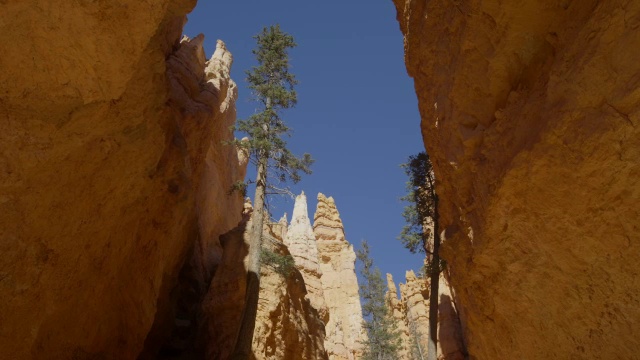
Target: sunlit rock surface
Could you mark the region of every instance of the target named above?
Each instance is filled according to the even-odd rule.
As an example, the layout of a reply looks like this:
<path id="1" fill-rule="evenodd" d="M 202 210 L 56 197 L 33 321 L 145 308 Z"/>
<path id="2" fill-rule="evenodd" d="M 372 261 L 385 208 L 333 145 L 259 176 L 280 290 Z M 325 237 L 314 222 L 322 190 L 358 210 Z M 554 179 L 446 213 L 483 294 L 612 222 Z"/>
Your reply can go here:
<path id="1" fill-rule="evenodd" d="M 366 337 L 362 324 L 363 320 L 355 268 L 355 253 L 351 244 L 345 240 L 344 228 L 333 198 L 318 194 L 318 203 L 314 218 L 313 230 L 316 237 L 322 275 L 322 283 L 325 299 L 330 315 L 326 328 L 327 337 L 325 343 L 325 347 L 331 360 L 350 360 L 357 359 L 361 353 L 361 341 Z"/>
<path id="2" fill-rule="evenodd" d="M 329 319 L 329 313 L 325 302 L 324 293 L 321 280 L 322 273 L 319 266 L 318 252 L 315 235 L 308 214 L 307 200 L 303 191 L 295 200 L 291 223 L 288 228 L 284 242 L 295 261 L 296 268 L 300 271 L 304 279 L 308 294 L 307 295 L 313 307 L 319 311 L 324 322 L 327 323 Z"/>
<path id="3" fill-rule="evenodd" d="M 562 1 L 550 0 L 503 2 L 488 0 L 450 2 L 395 0 L 405 45 L 405 58 L 409 75 L 414 78 L 422 118 L 421 127 L 427 150 L 434 162 L 441 202 L 442 228 L 446 230 L 442 253 L 448 261 L 470 355 L 478 359 L 634 359 L 640 351 L 640 281 L 637 276 L 640 269 L 640 161 L 640 63 L 638 59 L 640 44 L 640 1 Z"/>
<path id="4" fill-rule="evenodd" d="M 415 323 L 409 324 L 409 320 L 407 317 L 406 305 L 402 298 L 398 298 L 398 293 L 396 285 L 391 274 L 386 274 L 387 282 L 386 305 L 390 314 L 393 318 L 395 323 L 396 329 L 400 336 L 401 341 L 401 345 L 397 352 L 400 359 L 414 360 L 414 348 L 420 349 L 421 343 L 417 343 L 422 339 L 422 334 L 415 327 Z M 410 331 L 410 325 L 413 326 Z"/>

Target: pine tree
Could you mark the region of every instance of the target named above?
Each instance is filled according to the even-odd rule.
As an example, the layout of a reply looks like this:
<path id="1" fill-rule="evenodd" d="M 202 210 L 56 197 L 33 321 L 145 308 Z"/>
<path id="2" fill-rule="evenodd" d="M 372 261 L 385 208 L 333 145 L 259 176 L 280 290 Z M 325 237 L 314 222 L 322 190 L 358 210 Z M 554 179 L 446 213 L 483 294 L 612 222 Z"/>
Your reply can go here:
<path id="1" fill-rule="evenodd" d="M 401 346 L 401 341 L 400 334 L 386 304 L 385 297 L 386 287 L 379 269 L 373 265 L 373 261 L 369 255 L 369 247 L 367 242 L 362 240 L 362 249 L 357 251 L 357 258 L 362 264 L 361 274 L 364 280 L 359 286 L 360 294 L 363 301 L 362 310 L 365 321 L 363 325 L 366 331 L 368 338 L 363 343 L 365 348 L 361 360 L 394 360 L 398 359 L 398 351 Z"/>
<path id="2" fill-rule="evenodd" d="M 427 360 L 436 360 L 437 356 L 438 293 L 439 289 L 439 276 L 444 267 L 444 263 L 439 256 L 440 239 L 438 205 L 439 201 L 435 186 L 435 176 L 430 158 L 424 151 L 418 154 L 410 156 L 407 164 L 402 165 L 409 178 L 407 185 L 408 194 L 401 199 L 410 203 L 404 209 L 403 216 L 407 223 L 404 227 L 399 237 L 404 246 L 408 248 L 412 253 L 419 252 L 425 252 L 427 259 L 425 273 L 430 279 L 429 333 L 428 337 Z"/>
<path id="3" fill-rule="evenodd" d="M 279 184 L 291 181 L 296 184 L 301 178 L 300 172 L 311 174 L 310 165 L 314 162 L 308 153 L 300 159 L 290 152 L 283 137 L 291 135 L 291 131 L 281 118 L 281 111 L 295 106 L 298 98 L 293 87 L 297 82 L 294 75 L 289 72 L 288 49 L 296 46 L 293 37 L 280 29 L 278 25 L 263 28 L 262 32 L 255 36 L 257 48 L 253 50 L 259 65 L 247 72 L 247 81 L 260 110 L 247 119 L 238 121 L 236 130 L 249 134 L 249 141 L 236 142 L 236 145 L 246 150 L 252 163 L 257 166 L 255 185 L 254 207 L 248 258 L 248 267 L 245 304 L 239 332 L 232 357 L 235 360 L 244 360 L 250 357 L 259 296 L 262 236 L 262 231 L 265 214 L 265 195 L 290 192 Z"/>

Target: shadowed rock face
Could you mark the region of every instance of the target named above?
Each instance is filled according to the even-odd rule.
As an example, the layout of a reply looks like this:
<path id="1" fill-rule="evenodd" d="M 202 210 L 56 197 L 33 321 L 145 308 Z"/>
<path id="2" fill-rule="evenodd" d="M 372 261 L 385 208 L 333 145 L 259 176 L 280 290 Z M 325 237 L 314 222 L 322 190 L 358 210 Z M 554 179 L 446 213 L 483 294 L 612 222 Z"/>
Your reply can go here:
<path id="1" fill-rule="evenodd" d="M 640 212 L 640 126 L 640 66 L 638 62 L 640 3 L 631 1 L 540 1 L 500 2 L 488 0 L 443 2 L 395 0 L 401 29 L 405 37 L 405 58 L 409 75 L 414 78 L 422 119 L 421 125 L 425 146 L 434 162 L 446 239 L 441 250 L 449 265 L 471 356 L 480 359 L 634 358 L 640 350 L 639 331 L 636 325 L 640 320 L 640 282 L 636 276 L 640 268 L 640 230 L 637 225 Z"/>
<path id="2" fill-rule="evenodd" d="M 128 1 L 104 2 L 4 2 L 0 7 L 4 19 L 0 24 L 0 69 L 0 137 L 0 276 L 0 346 L 4 358 L 85 359 L 134 359 L 140 352 L 154 321 L 158 324 L 171 315 L 170 293 L 184 264 L 191 262 L 197 287 L 206 285 L 220 256 L 218 235 L 231 229 L 240 220 L 242 198 L 226 194 L 232 183 L 243 178 L 243 167 L 234 148 L 220 143 L 233 138 L 227 127 L 234 121 L 235 84 L 229 79 L 230 55 L 220 43 L 213 59 L 206 63 L 201 38 L 179 40 L 185 15 L 196 3 L 192 1 L 157 1 L 150 2 Z"/>
<path id="3" fill-rule="evenodd" d="M 328 359 L 324 346 L 325 331 L 324 324 L 317 310 L 313 308 L 308 299 L 303 274 L 294 268 L 287 276 L 277 272 L 272 264 L 261 264 L 260 295 L 253 341 L 253 359 L 262 360 L 304 360 Z M 244 220 L 238 227 L 221 237 L 224 250 L 222 260 L 203 304 L 204 323 L 206 328 L 202 339 L 205 345 L 207 359 L 227 359 L 233 350 L 245 300 L 246 284 L 246 271 L 245 263 L 248 250 L 248 234 L 251 227 L 249 208 Z M 290 255 L 281 237 L 273 237 L 272 234 L 282 232 L 266 230 L 263 235 L 263 247 L 279 255 Z"/>

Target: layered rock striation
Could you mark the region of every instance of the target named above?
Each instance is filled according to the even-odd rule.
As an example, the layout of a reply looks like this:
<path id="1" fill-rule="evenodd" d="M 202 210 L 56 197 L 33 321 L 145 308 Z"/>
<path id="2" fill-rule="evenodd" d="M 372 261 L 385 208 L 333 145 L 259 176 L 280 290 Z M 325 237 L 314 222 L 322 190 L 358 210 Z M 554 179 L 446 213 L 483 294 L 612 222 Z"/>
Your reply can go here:
<path id="1" fill-rule="evenodd" d="M 440 197 L 442 229 L 447 228 L 441 254 L 447 259 L 471 357 L 479 359 L 634 358 L 640 350 L 638 323 L 640 319 L 640 282 L 636 275 L 640 269 L 640 230 L 637 219 L 640 215 L 640 126 L 640 66 L 637 60 L 640 43 L 640 3 L 631 1 L 523 1 L 516 3 L 485 0 L 469 2 L 430 2 L 395 0 L 400 27 L 404 35 L 406 65 L 418 95 L 425 146 L 434 163 Z"/>
<path id="2" fill-rule="evenodd" d="M 326 303 L 329 310 L 330 317 L 326 327 L 326 336 L 325 347 L 331 360 L 357 360 L 361 352 L 361 341 L 366 337 L 362 325 L 363 321 L 356 274 L 355 269 L 355 253 L 352 245 L 346 241 L 343 225 L 333 199 L 320 193 L 314 219 L 313 229 L 316 239 L 322 274 L 321 280 Z"/>
<path id="3" fill-rule="evenodd" d="M 75 358 L 134 359 L 141 353 L 153 324 L 157 334 L 171 332 L 176 301 L 172 297 L 185 264 L 192 264 L 195 287 L 206 287 L 220 253 L 217 235 L 229 230 L 239 221 L 243 198 L 225 194 L 230 184 L 244 177 L 244 170 L 235 148 L 220 143 L 233 138 L 227 127 L 235 120 L 235 86 L 229 77 L 230 55 L 221 43 L 212 60 L 205 60 L 201 37 L 179 40 L 186 13 L 196 4 L 192 1 L 158 1 L 150 2 L 120 1 L 116 4 L 100 2 L 3 2 L 0 7 L 4 19 L 0 24 L 0 70 L 0 137 L 0 248 L 3 255 L 0 261 L 0 346 L 4 359 L 68 359 Z"/>

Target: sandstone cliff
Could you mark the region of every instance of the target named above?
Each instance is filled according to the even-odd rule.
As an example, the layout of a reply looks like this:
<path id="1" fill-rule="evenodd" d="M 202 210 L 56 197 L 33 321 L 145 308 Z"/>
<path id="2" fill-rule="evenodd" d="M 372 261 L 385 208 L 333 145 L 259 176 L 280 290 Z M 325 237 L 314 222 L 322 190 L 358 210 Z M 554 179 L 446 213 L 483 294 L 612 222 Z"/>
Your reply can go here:
<path id="1" fill-rule="evenodd" d="M 640 46 L 640 2 L 620 0 L 604 1 L 564 1 L 548 0 L 505 2 L 490 0 L 438 2 L 395 0 L 405 44 L 405 58 L 409 75 L 414 78 L 422 119 L 421 127 L 427 150 L 434 162 L 446 238 L 441 252 L 448 261 L 452 282 L 461 311 L 470 355 L 479 359 L 590 359 L 635 358 L 640 350 L 640 306 L 640 282 L 636 275 L 640 269 L 640 230 L 637 225 L 640 214 L 640 126 L 640 64 L 637 59 Z"/>
<path id="2" fill-rule="evenodd" d="M 333 198 L 318 194 L 318 203 L 314 218 L 313 230 L 316 237 L 322 275 L 321 279 L 326 303 L 329 310 L 330 317 L 326 327 L 326 336 L 325 347 L 331 360 L 350 360 L 357 359 L 360 353 L 360 342 L 366 336 L 362 327 L 363 320 L 355 268 L 355 253 L 352 245 L 346 241 L 343 226 Z"/>
<path id="3" fill-rule="evenodd" d="M 157 349 L 153 336 L 164 337 L 174 325 L 175 301 L 173 297 L 181 268 L 190 264 L 197 287 L 206 286 L 220 253 L 217 235 L 231 229 L 240 219 L 242 198 L 225 194 L 231 183 L 245 176 L 234 147 L 221 145 L 221 140 L 233 138 L 227 127 L 234 121 L 235 86 L 229 77 L 230 56 L 221 43 L 213 59 L 206 63 L 201 38 L 179 40 L 185 15 L 196 4 L 192 1 L 51 2 L 38 0 L 33 2 L 4 2 L 0 4 L 3 20 L 0 24 L 0 119 L 0 248 L 3 255 L 0 260 L 0 344 L 3 359 L 134 359 L 142 351 L 146 338 L 149 347 Z M 155 335 L 147 338 L 155 320 Z"/>
<path id="4" fill-rule="evenodd" d="M 312 307 L 307 297 L 307 291 L 302 274 L 294 268 L 288 276 L 277 272 L 273 265 L 263 264 L 261 271 L 260 295 L 253 344 L 253 358 L 260 360 L 267 359 L 277 360 L 320 359 L 328 359 L 324 347 L 325 328 L 317 310 Z M 250 228 L 249 215 L 237 228 L 221 237 L 224 249 L 222 261 L 203 304 L 206 327 L 203 340 L 207 349 L 206 359 L 227 359 L 232 351 L 238 329 L 244 301 L 246 281 L 245 258 L 248 252 L 248 233 Z M 263 247 L 281 255 L 289 255 L 289 251 L 283 243 L 283 239 L 271 235 L 281 232 L 280 224 L 277 223 L 263 234 Z"/>

